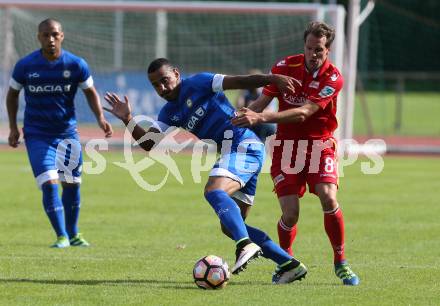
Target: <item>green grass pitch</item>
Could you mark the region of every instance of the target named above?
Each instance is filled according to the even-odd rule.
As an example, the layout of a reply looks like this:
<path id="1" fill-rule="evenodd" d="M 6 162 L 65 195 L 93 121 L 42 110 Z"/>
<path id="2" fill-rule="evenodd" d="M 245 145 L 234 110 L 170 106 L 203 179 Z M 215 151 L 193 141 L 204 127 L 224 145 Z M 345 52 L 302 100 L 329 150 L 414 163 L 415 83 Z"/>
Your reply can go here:
<path id="1" fill-rule="evenodd" d="M 403 95 L 402 100 L 401 129 L 396 132 L 394 127 L 396 120 L 396 92 L 381 91 L 377 92 L 371 91 L 366 94 L 366 99 L 369 113 L 374 134 L 390 136 L 394 135 L 401 136 L 417 136 L 438 137 L 440 134 L 440 123 L 437 117 L 440 112 L 440 96 L 439 92 L 407 92 Z M 357 95 L 353 124 L 354 124 L 354 135 L 366 135 L 367 131 L 365 117 L 360 102 L 360 94 Z"/>
<path id="2" fill-rule="evenodd" d="M 440 209 L 438 192 L 440 167 L 439 159 L 416 157 L 386 157 L 384 171 L 378 175 L 365 175 L 361 173 L 360 162 L 345 168 L 340 184 L 339 200 L 343 208 L 346 222 L 346 254 L 353 268 L 362 280 L 359 287 L 344 287 L 333 273 L 331 249 L 323 228 L 320 206 L 315 197 L 307 195 L 303 200 L 298 236 L 295 245 L 296 256 L 308 266 L 310 272 L 304 281 L 282 286 L 271 285 L 270 281 L 274 263 L 264 259 L 252 263 L 246 272 L 231 279 L 227 287 L 219 291 L 206 291 L 198 289 L 192 281 L 192 267 L 197 259 L 209 253 L 224 257 L 231 266 L 234 261 L 234 244 L 221 234 L 216 216 L 202 196 L 203 183 L 194 183 L 191 176 L 189 155 L 176 156 L 184 181 L 182 186 L 172 175 L 165 186 L 157 192 L 147 192 L 137 186 L 127 171 L 114 165 L 113 161 L 123 161 L 123 153 L 119 151 L 105 154 L 108 162 L 106 170 L 100 175 L 84 175 L 82 189 L 82 212 L 80 222 L 81 230 L 93 246 L 85 249 L 71 248 L 58 251 L 47 247 L 55 239 L 42 208 L 40 193 L 37 189 L 24 151 L 0 151 L 0 216 L 0 305 L 288 305 L 438 305 L 440 298 L 440 221 Z M 276 222 L 280 213 L 268 174 L 261 174 L 255 206 L 251 212 L 248 222 L 265 230 L 276 240 Z M 158 165 L 144 172 L 144 177 L 151 182 L 158 181 L 166 172 Z M 203 172 L 203 182 L 208 172 Z"/>

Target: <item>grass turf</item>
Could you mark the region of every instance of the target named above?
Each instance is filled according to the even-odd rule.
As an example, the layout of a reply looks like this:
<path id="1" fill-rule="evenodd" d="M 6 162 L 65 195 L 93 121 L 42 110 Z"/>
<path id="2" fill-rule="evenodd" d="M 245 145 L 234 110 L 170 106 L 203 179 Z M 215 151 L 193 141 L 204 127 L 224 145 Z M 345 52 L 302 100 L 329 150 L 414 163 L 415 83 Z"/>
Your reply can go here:
<path id="1" fill-rule="evenodd" d="M 384 171 L 378 175 L 365 175 L 361 173 L 360 162 L 345 168 L 340 184 L 339 200 L 343 208 L 346 222 L 346 254 L 353 269 L 362 279 L 359 287 L 344 287 L 333 273 L 331 248 L 324 232 L 319 204 L 314 196 L 306 195 L 302 202 L 298 236 L 294 246 L 296 256 L 308 266 L 309 274 L 304 281 L 283 286 L 274 286 L 269 283 L 275 264 L 265 259 L 252 263 L 246 272 L 233 278 L 223 291 L 206 291 L 198 289 L 192 281 L 192 267 L 197 259 L 208 254 L 215 254 L 223 257 L 232 265 L 234 261 L 234 244 L 220 233 L 217 217 L 203 198 L 203 183 L 194 184 L 190 171 L 190 157 L 185 155 L 175 156 L 184 181 L 183 186 L 171 175 L 165 186 L 156 192 L 147 192 L 138 187 L 127 171 L 111 163 L 123 160 L 123 152 L 106 153 L 107 167 L 101 175 L 83 175 L 80 228 L 93 247 L 83 249 L 75 248 L 56 250 L 48 248 L 55 238 L 42 208 L 41 195 L 35 185 L 25 152 L 7 150 L 0 153 L 1 208 L 0 237 L 0 305 L 281 305 L 285 304 L 310 305 L 436 305 L 440 299 L 438 280 L 440 276 L 439 252 L 440 212 L 437 193 L 440 164 L 435 158 L 397 157 L 386 157 Z M 261 175 L 255 205 L 247 222 L 266 231 L 276 240 L 276 223 L 280 214 L 268 173 Z M 144 178 L 152 182 L 159 182 L 167 172 L 157 165 L 144 172 Z M 201 175 L 206 179 L 207 171 Z"/>
<path id="2" fill-rule="evenodd" d="M 372 91 L 367 93 L 365 97 L 369 113 L 374 134 L 389 136 L 393 135 L 412 136 L 423 136 L 438 137 L 440 134 L 440 122 L 436 119 L 440 111 L 440 94 L 437 92 L 407 92 L 402 96 L 401 117 L 401 126 L 399 130 L 395 128 L 397 118 L 396 111 L 396 92 L 376 92 Z M 358 93 L 356 100 L 354 119 L 354 135 L 367 135 L 367 127 L 366 118 L 360 103 L 360 97 Z"/>

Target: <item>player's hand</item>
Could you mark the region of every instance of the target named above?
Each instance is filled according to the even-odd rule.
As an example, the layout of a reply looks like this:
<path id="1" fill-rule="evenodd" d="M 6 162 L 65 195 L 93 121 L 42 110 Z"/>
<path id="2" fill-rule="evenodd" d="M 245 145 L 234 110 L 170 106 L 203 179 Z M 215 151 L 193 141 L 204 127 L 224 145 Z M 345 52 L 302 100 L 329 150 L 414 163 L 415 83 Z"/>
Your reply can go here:
<path id="1" fill-rule="evenodd" d="M 298 89 L 302 87 L 302 85 L 300 81 L 292 77 L 278 74 L 274 74 L 273 76 L 275 79 L 274 83 L 282 93 L 290 94 L 294 94 L 296 91 L 296 89 Z"/>
<path id="2" fill-rule="evenodd" d="M 104 98 L 110 105 L 112 108 L 103 107 L 103 109 L 111 113 L 122 121 L 127 124 L 131 121 L 132 117 L 131 112 L 131 107 L 127 96 L 124 96 L 124 98 L 125 102 L 122 101 L 117 94 L 107 92 Z"/>
<path id="3" fill-rule="evenodd" d="M 231 119 L 231 123 L 236 126 L 243 127 L 247 127 L 256 125 L 262 122 L 263 120 L 262 115 L 261 113 L 257 113 L 249 109 L 250 108 L 243 107 L 238 112 L 237 110 L 236 115 L 235 117 Z"/>
<path id="4" fill-rule="evenodd" d="M 12 129 L 11 128 L 8 139 L 8 143 L 11 147 L 16 148 L 20 143 L 19 139 L 20 137 L 20 133 L 18 129 L 16 128 Z"/>
<path id="5" fill-rule="evenodd" d="M 104 131 L 105 135 L 106 138 L 110 138 L 112 136 L 113 132 L 112 127 L 110 123 L 106 121 L 104 117 L 102 117 L 98 122 L 99 125 L 102 130 Z"/>

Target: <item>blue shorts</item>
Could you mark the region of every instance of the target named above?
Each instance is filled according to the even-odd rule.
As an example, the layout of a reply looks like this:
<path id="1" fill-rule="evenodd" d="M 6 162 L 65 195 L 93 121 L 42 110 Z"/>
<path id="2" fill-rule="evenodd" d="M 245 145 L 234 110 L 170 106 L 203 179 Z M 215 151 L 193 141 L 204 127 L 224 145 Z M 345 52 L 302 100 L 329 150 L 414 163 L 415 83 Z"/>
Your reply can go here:
<path id="1" fill-rule="evenodd" d="M 241 189 L 233 194 L 232 197 L 252 206 L 256 191 L 258 176 L 264 163 L 265 155 L 265 149 L 263 144 L 257 140 L 253 139 L 247 139 L 237 144 L 233 144 L 230 149 L 222 150 L 221 154 L 210 173 L 209 176 L 217 176 L 228 177 L 240 183 Z"/>
<path id="2" fill-rule="evenodd" d="M 82 157 L 81 147 L 77 133 L 68 138 L 57 138 L 45 136 L 25 136 L 25 143 L 30 163 L 39 188 L 46 182 L 50 180 L 58 180 L 69 183 L 81 183 Z"/>

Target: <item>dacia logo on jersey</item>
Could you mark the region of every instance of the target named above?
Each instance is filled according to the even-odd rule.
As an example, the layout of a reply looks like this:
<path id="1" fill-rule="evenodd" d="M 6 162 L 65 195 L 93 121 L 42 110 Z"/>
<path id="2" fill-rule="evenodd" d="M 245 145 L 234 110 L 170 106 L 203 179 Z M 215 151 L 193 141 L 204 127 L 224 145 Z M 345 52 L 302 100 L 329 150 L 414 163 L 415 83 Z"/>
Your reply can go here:
<path id="1" fill-rule="evenodd" d="M 63 73 L 63 77 L 67 79 L 68 78 L 71 76 L 71 72 L 68 70 L 64 70 Z"/>
<path id="2" fill-rule="evenodd" d="M 325 86 L 325 88 L 324 86 L 320 92 L 319 91 L 319 96 L 323 98 L 325 98 L 331 96 L 335 91 L 335 89 L 333 87 L 329 86 Z"/>
<path id="3" fill-rule="evenodd" d="M 192 100 L 188 98 L 186 101 L 186 104 L 188 108 L 191 108 L 193 104 Z"/>
<path id="4" fill-rule="evenodd" d="M 63 85 L 28 85 L 28 90 L 32 93 L 59 93 L 70 92 L 71 86 L 70 84 L 62 86 Z"/>
<path id="5" fill-rule="evenodd" d="M 203 107 L 200 106 L 191 116 L 188 121 L 185 127 L 184 128 L 189 131 L 191 132 L 196 126 L 199 121 L 205 116 L 206 112 L 203 108 Z"/>

